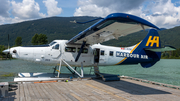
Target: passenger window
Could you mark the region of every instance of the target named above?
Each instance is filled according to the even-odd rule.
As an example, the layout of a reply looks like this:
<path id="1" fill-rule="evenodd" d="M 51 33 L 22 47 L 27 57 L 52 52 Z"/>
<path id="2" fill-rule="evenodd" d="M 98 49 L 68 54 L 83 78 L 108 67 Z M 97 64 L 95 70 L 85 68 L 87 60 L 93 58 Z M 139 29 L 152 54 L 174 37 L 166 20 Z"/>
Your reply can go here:
<path id="1" fill-rule="evenodd" d="M 106 51 L 102 50 L 101 51 L 101 55 L 104 55 L 104 52 Z"/>
<path id="2" fill-rule="evenodd" d="M 68 52 L 76 52 L 76 48 L 74 47 L 65 47 L 65 51 Z"/>
<path id="3" fill-rule="evenodd" d="M 88 49 L 87 48 L 83 48 L 83 49 L 82 53 L 86 53 L 87 54 L 88 53 Z M 78 48 L 78 53 L 80 49 L 81 48 Z"/>
<path id="4" fill-rule="evenodd" d="M 59 44 L 56 44 L 55 47 L 54 45 L 52 49 L 57 49 L 58 51 L 59 47 Z"/>
<path id="5" fill-rule="evenodd" d="M 109 56 L 113 56 L 113 51 L 110 51 L 109 54 Z"/>

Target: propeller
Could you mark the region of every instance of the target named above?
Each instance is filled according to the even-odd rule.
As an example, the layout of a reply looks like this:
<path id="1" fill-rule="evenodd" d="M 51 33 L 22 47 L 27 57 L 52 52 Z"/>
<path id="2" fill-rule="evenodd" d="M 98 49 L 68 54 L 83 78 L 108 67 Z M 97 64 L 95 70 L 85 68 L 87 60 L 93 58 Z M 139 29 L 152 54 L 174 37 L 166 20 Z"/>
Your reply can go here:
<path id="1" fill-rule="evenodd" d="M 9 48 L 9 33 L 8 35 L 8 50 Z M 9 52 L 10 52 L 10 51 L 9 50 Z"/>
<path id="2" fill-rule="evenodd" d="M 9 43 L 9 33 L 8 35 L 8 49 L 7 49 L 3 51 L 2 52 L 6 54 L 6 60 L 8 57 L 11 61 L 12 57 L 13 56 L 9 53 L 11 52 L 15 54 L 17 53 L 16 49 L 12 50 L 14 51 L 10 51 L 11 49 Z"/>
<path id="3" fill-rule="evenodd" d="M 7 49 L 2 52 L 6 54 L 6 60 L 8 57 L 11 61 L 11 57 L 9 45 L 9 33 L 8 36 L 8 49 Z"/>
<path id="4" fill-rule="evenodd" d="M 8 36 L 8 47 L 7 54 L 6 58 L 9 58 L 11 61 L 11 57 L 9 45 L 9 33 Z"/>

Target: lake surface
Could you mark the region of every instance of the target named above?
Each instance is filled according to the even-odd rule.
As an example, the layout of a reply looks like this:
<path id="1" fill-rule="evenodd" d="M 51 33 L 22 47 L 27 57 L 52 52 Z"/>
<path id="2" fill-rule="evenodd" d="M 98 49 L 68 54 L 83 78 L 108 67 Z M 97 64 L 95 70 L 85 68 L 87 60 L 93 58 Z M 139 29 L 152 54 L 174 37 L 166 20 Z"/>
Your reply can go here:
<path id="1" fill-rule="evenodd" d="M 125 65 L 107 66 L 103 66 L 99 67 L 101 73 L 116 74 L 122 75 L 139 78 L 148 80 L 158 82 L 169 84 L 176 85 L 180 86 L 180 59 L 162 59 L 153 66 L 149 68 L 143 68 L 139 65 Z M 38 64 L 21 60 L 3 60 L 1 61 L 0 62 L 0 82 L 9 81 L 13 81 L 13 79 L 16 75 L 17 77 L 17 73 L 24 72 L 45 72 L 52 73 L 53 71 L 53 66 L 45 66 Z M 90 71 L 90 67 L 86 67 L 88 68 L 84 68 L 84 72 L 88 75 Z M 70 73 L 64 66 L 61 71 L 61 72 L 66 73 Z"/>

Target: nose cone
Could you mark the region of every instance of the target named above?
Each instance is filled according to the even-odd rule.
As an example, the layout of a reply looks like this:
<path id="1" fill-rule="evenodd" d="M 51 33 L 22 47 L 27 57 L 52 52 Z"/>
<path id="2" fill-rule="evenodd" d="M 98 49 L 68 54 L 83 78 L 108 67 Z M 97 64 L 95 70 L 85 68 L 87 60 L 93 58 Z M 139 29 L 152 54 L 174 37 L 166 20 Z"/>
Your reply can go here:
<path id="1" fill-rule="evenodd" d="M 6 54 L 7 54 L 11 51 L 9 49 L 5 49 L 7 50 L 1 51 Z"/>
<path id="2" fill-rule="evenodd" d="M 21 47 L 12 47 L 14 48 L 10 48 L 10 54 L 11 54 L 13 58 L 19 58 L 19 48 Z"/>

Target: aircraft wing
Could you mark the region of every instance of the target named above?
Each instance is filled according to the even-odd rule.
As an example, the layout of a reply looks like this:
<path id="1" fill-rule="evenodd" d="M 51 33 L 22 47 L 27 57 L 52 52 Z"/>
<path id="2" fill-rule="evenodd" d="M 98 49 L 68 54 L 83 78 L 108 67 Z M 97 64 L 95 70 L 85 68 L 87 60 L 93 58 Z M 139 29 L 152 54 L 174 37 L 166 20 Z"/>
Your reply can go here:
<path id="1" fill-rule="evenodd" d="M 70 44 L 82 44 L 83 42 L 87 42 L 85 43 L 88 44 L 92 45 L 97 43 L 101 43 L 112 39 L 117 39 L 122 36 L 125 36 L 132 33 L 147 29 L 148 28 L 153 28 L 160 29 L 151 23 L 143 19 L 136 16 L 130 15 L 131 14 L 117 13 L 113 13 L 102 19 L 96 23 L 78 34 L 72 38 L 67 42 Z"/>

